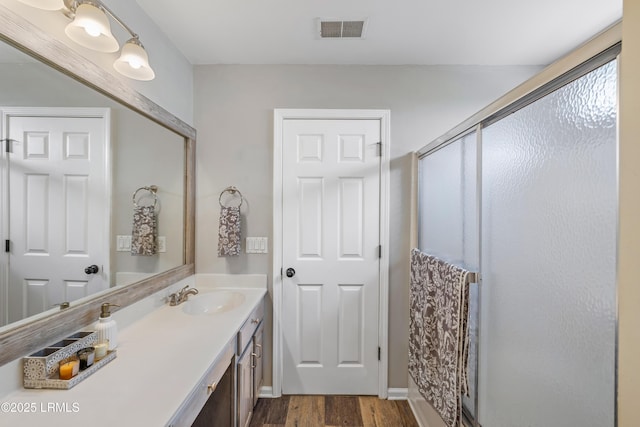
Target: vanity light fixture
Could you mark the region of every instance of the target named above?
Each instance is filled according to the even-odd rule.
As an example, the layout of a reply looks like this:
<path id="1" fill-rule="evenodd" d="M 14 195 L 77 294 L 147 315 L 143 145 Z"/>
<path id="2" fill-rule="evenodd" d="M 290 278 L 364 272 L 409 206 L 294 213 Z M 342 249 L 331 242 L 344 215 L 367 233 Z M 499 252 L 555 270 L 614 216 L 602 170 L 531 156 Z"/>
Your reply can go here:
<path id="1" fill-rule="evenodd" d="M 108 17 L 103 9 L 97 4 L 89 2 L 81 2 L 75 9 L 75 15 L 72 21 L 65 27 L 65 34 L 72 40 L 78 44 L 89 49 L 101 52 L 110 53 L 118 51 L 119 47 L 118 42 L 112 34 Z"/>
<path id="2" fill-rule="evenodd" d="M 135 36 L 128 40 L 123 47 L 119 58 L 115 61 L 113 65 L 116 70 L 127 77 L 138 80 L 148 81 L 154 79 L 155 74 L 152 68 L 150 67 L 147 53 L 137 36 Z"/>
<path id="3" fill-rule="evenodd" d="M 109 16 L 130 34 L 131 38 L 125 43 L 119 57 L 113 64 L 116 71 L 125 76 L 132 79 L 146 81 L 154 79 L 156 75 L 149 64 L 148 54 L 139 40 L 139 36 L 135 33 L 119 18 L 99 0 L 18 0 L 18 1 L 43 10 L 59 10 L 72 20 L 65 28 L 66 35 L 76 43 L 86 48 L 100 52 L 109 53 L 117 52 L 120 45 L 111 32 Z"/>

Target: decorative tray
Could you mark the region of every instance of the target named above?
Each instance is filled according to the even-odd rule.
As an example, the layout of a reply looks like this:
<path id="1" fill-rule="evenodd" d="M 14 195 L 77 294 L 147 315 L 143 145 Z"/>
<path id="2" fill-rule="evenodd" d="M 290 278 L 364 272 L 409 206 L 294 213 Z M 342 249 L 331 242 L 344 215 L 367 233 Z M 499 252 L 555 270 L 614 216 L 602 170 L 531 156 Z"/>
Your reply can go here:
<path id="1" fill-rule="evenodd" d="M 29 356 L 23 358 L 23 387 L 28 388 L 70 389 L 94 373 L 115 358 L 117 354 L 115 350 L 107 352 L 105 356 L 77 374 L 69 380 L 63 380 L 59 378 L 59 366 L 60 362 L 76 354 L 78 350 L 91 346 L 97 342 L 97 334 L 93 332 L 78 332 L 52 345 L 38 351 Z"/>

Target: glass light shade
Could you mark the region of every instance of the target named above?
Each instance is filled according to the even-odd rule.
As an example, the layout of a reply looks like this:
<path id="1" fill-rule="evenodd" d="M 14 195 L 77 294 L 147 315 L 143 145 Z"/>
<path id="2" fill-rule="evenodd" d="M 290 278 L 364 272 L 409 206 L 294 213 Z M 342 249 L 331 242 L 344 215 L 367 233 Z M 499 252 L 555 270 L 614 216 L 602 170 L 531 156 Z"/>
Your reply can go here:
<path id="1" fill-rule="evenodd" d="M 39 9 L 46 10 L 51 10 L 53 11 L 63 9 L 65 5 L 63 0 L 19 0 L 20 2 Z"/>
<path id="2" fill-rule="evenodd" d="M 155 78 L 155 74 L 149 64 L 148 56 L 144 48 L 136 38 L 132 38 L 126 42 L 122 49 L 120 57 L 115 61 L 113 65 L 116 70 L 123 75 L 132 79 L 146 81 L 151 80 Z"/>
<path id="3" fill-rule="evenodd" d="M 72 40 L 82 46 L 96 51 L 105 52 L 116 52 L 119 48 L 119 44 L 111 32 L 109 20 L 106 14 L 100 8 L 88 3 L 82 3 L 76 8 L 74 20 L 68 24 L 65 30 L 66 35 Z"/>

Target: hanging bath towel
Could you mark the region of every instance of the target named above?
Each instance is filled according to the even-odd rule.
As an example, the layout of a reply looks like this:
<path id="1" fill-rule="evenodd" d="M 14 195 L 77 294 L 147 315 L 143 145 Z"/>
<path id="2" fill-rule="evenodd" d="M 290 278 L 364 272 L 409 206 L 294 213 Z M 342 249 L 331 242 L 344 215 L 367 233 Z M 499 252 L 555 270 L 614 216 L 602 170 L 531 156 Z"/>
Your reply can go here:
<path id="1" fill-rule="evenodd" d="M 151 256 L 156 255 L 158 251 L 157 244 L 157 219 L 155 210 L 155 206 L 138 206 L 134 206 L 133 225 L 131 245 L 131 254 L 136 255 Z"/>
<path id="2" fill-rule="evenodd" d="M 240 207 L 228 207 L 222 206 L 220 212 L 219 227 L 218 256 L 236 256 L 240 255 L 241 249 L 241 237 L 240 214 Z"/>
<path id="3" fill-rule="evenodd" d="M 468 352 L 468 301 L 469 289 L 466 278 L 467 271 L 414 249 L 411 253 L 410 317 L 409 346 L 409 372 L 422 395 L 434 408 L 448 427 L 456 427 L 460 425 L 462 406 L 462 395 L 468 392 L 467 366 Z"/>

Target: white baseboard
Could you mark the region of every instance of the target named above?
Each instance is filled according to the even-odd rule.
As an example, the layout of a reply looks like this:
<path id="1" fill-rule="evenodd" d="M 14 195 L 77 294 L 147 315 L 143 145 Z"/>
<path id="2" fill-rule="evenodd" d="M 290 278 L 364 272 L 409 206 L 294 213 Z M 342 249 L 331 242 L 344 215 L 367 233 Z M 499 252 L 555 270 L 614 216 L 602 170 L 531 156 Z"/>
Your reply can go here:
<path id="1" fill-rule="evenodd" d="M 259 398 L 274 398 L 273 394 L 273 390 L 271 386 L 264 386 L 260 388 Z"/>
<path id="2" fill-rule="evenodd" d="M 438 413 L 433 407 L 422 395 L 418 390 L 417 386 L 411 376 L 409 376 L 408 381 L 409 388 L 408 389 L 408 403 L 414 414 L 414 416 L 420 427 L 446 427 L 446 425 Z"/>
<path id="3" fill-rule="evenodd" d="M 388 388 L 388 400 L 407 400 L 408 396 L 408 388 Z M 264 386 L 260 388 L 259 398 L 274 398 L 273 394 L 273 390 L 271 386 Z"/>
<path id="4" fill-rule="evenodd" d="M 419 427 L 428 427 L 428 426 L 425 422 L 422 417 L 420 417 L 419 413 L 416 407 L 415 408 L 415 403 L 410 399 L 408 399 L 408 403 L 411 410 L 417 422 Z"/>
<path id="5" fill-rule="evenodd" d="M 388 400 L 407 400 L 408 398 L 408 388 L 389 388 L 388 391 Z"/>

